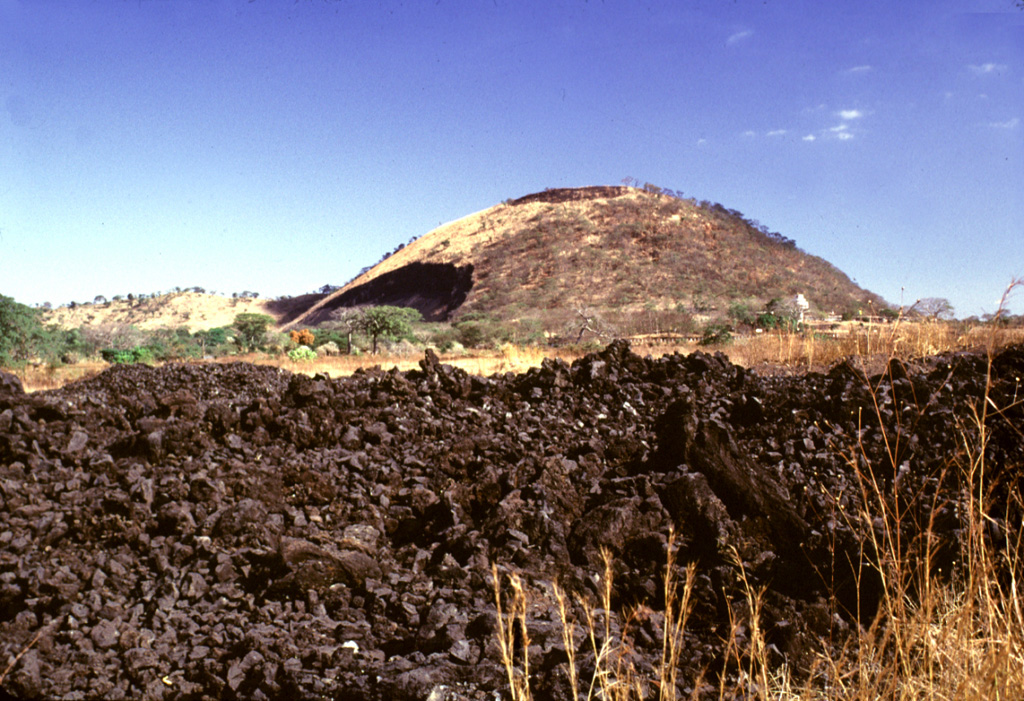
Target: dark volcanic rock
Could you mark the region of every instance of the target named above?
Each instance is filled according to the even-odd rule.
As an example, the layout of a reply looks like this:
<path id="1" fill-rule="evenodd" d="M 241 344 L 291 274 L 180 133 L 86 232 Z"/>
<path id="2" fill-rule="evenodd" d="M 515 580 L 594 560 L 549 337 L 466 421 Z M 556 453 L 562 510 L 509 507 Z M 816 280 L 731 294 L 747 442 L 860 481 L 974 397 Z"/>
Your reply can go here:
<path id="1" fill-rule="evenodd" d="M 699 674 L 718 675 L 730 614 L 745 597 L 735 572 L 741 564 L 751 587 L 765 588 L 763 629 L 781 660 L 806 671 L 820 637 L 840 642 L 857 613 L 870 620 L 880 583 L 870 577 L 864 518 L 842 518 L 865 508 L 854 464 L 911 513 L 901 537 L 912 557 L 916 524 L 935 523 L 938 567 L 956 571 L 962 527 L 957 476 L 943 469 L 970 426 L 956 420 L 982 401 L 986 386 L 984 356 L 949 355 L 868 377 L 850 362 L 822 375 L 765 378 L 732 365 L 722 354 L 639 358 L 622 342 L 570 364 L 550 360 L 520 376 L 471 377 L 427 354 L 416 372 L 361 372 L 349 379 L 310 378 L 249 364 L 121 366 L 61 390 L 25 395 L 16 379 L 0 373 L 0 668 L 27 649 L 4 679 L 0 691 L 18 698 L 303 699 L 493 699 L 507 683 L 497 646 L 492 562 L 501 577 L 518 572 L 532 592 L 530 663 L 537 691 L 557 699 L 567 694 L 566 653 L 548 584 L 556 580 L 573 593 L 591 598 L 603 585 L 604 551 L 613 556 L 614 608 L 646 612 L 632 635 L 640 671 L 660 660 L 664 600 L 659 581 L 674 530 L 680 567 L 697 567 L 694 603 L 679 674 L 681 698 Z M 1009 495 L 1021 487 L 1024 348 L 1010 348 L 994 358 L 989 394 L 1002 411 L 989 413 L 987 460 L 993 482 L 992 539 L 1012 537 L 1021 517 Z"/>
<path id="2" fill-rule="evenodd" d="M 20 380 L 12 374 L 0 371 L 0 397 L 11 396 L 16 396 L 23 395 L 24 391 Z"/>

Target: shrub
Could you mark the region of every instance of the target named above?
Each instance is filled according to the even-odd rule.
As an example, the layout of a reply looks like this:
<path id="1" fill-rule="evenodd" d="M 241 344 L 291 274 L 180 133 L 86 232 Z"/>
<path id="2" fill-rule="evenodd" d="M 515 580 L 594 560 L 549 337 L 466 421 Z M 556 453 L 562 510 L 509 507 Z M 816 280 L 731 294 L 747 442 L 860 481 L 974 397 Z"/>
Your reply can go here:
<path id="1" fill-rule="evenodd" d="M 229 354 L 233 347 L 229 345 L 233 340 L 228 328 L 224 327 L 218 327 L 207 330 L 196 331 L 192 336 L 192 342 L 198 350 L 200 356 L 213 355 L 213 356 Z"/>
<path id="2" fill-rule="evenodd" d="M 464 347 L 475 348 L 484 345 L 490 337 L 489 330 L 487 326 L 481 322 L 469 321 L 460 324 L 456 326 L 458 340 Z"/>
<path id="3" fill-rule="evenodd" d="M 698 342 L 701 346 L 720 345 L 727 345 L 733 340 L 732 333 L 732 329 L 729 325 L 712 323 L 705 326 L 701 338 Z"/>
<path id="4" fill-rule="evenodd" d="M 751 326 L 755 321 L 748 304 L 740 302 L 735 302 L 730 305 L 728 314 L 730 318 L 734 320 L 737 324 Z"/>
<path id="5" fill-rule="evenodd" d="M 287 333 L 273 333 L 269 332 L 264 334 L 262 344 L 260 348 L 265 351 L 272 354 L 279 354 L 284 353 L 291 348 L 291 342 Z"/>
<path id="6" fill-rule="evenodd" d="M 790 331 L 795 331 L 798 324 L 793 318 L 772 312 L 764 312 L 757 317 L 757 326 L 767 330 L 774 330 L 778 329 Z"/>
<path id="7" fill-rule="evenodd" d="M 295 362 L 308 362 L 317 359 L 317 353 L 307 345 L 301 345 L 294 349 L 290 350 L 287 354 L 290 359 Z"/>
<path id="8" fill-rule="evenodd" d="M 311 347 L 315 350 L 332 343 L 340 354 L 343 349 L 348 349 L 350 342 L 350 332 L 346 330 L 336 329 L 332 329 L 326 330 L 322 329 L 318 329 L 315 335 L 315 342 Z"/>
<path id="9" fill-rule="evenodd" d="M 457 346 L 462 347 L 462 345 L 459 341 L 459 332 L 454 328 L 447 325 L 436 325 L 432 330 L 427 341 L 431 345 L 432 345 L 442 352 L 448 352 Z"/>
<path id="10" fill-rule="evenodd" d="M 303 329 L 301 330 L 293 330 L 288 333 L 292 342 L 299 346 L 307 346 L 312 348 L 317 340 L 312 330 L 307 329 Z"/>
<path id="11" fill-rule="evenodd" d="M 121 364 L 133 364 L 140 363 L 149 364 L 154 362 L 155 358 L 152 350 L 146 347 L 137 346 L 130 349 L 120 349 L 106 348 L 101 350 L 100 354 L 103 360 L 110 363 Z"/>
<path id="12" fill-rule="evenodd" d="M 453 325 L 456 333 L 456 340 L 465 347 L 472 348 L 479 348 L 489 346 L 496 346 L 513 340 L 513 334 L 511 329 L 489 315 L 477 312 L 472 312 L 465 315 Z"/>

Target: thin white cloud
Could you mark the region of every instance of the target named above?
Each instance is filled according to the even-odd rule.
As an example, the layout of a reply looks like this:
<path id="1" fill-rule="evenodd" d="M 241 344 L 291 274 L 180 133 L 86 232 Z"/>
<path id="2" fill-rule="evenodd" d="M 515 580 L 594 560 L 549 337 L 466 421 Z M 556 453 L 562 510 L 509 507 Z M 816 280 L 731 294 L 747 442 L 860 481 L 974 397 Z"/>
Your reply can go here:
<path id="1" fill-rule="evenodd" d="M 846 120 L 851 120 L 859 118 L 863 116 L 863 114 L 860 110 L 854 109 L 848 110 L 841 110 L 836 113 L 841 119 Z"/>
<path id="2" fill-rule="evenodd" d="M 770 131 L 765 134 L 770 137 L 779 136 L 785 135 L 787 133 L 787 129 L 778 129 Z"/>
<path id="3" fill-rule="evenodd" d="M 751 138 L 757 135 L 756 134 L 753 130 L 746 130 L 748 131 L 743 132 L 742 136 L 744 137 Z"/>
<path id="4" fill-rule="evenodd" d="M 754 34 L 753 30 L 743 30 L 738 32 L 737 32 L 728 37 L 726 43 L 730 46 L 734 45 L 748 38 Z"/>
<path id="5" fill-rule="evenodd" d="M 871 71 L 874 68 L 870 65 L 861 65 L 850 68 L 845 72 L 851 74 L 863 73 Z"/>
<path id="6" fill-rule="evenodd" d="M 1014 129 L 1019 125 L 1020 121 L 1018 117 L 1014 117 L 1004 122 L 991 122 L 987 125 L 994 128 L 1005 129 Z"/>
<path id="7" fill-rule="evenodd" d="M 825 129 L 819 130 L 818 135 L 810 134 L 802 138 L 805 141 L 814 141 L 819 138 L 834 139 L 845 141 L 850 140 L 855 138 L 855 134 L 849 130 L 849 124 L 842 123 Z"/>
<path id="8" fill-rule="evenodd" d="M 989 63 L 977 65 L 972 64 L 967 67 L 977 75 L 982 75 L 1006 71 L 1007 67 L 1005 64 Z"/>

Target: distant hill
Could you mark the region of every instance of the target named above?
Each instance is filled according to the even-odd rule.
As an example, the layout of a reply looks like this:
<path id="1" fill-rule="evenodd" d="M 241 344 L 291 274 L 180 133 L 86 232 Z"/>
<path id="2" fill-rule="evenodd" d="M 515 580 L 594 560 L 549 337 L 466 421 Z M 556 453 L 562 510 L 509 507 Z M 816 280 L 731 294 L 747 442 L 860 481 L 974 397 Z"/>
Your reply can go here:
<path id="1" fill-rule="evenodd" d="M 556 332 L 582 313 L 594 316 L 622 335 L 663 331 L 701 319 L 725 316 L 731 305 L 742 304 L 758 310 L 773 299 L 786 300 L 803 293 L 814 312 L 862 314 L 889 306 L 878 296 L 859 287 L 829 262 L 801 251 L 792 241 L 720 205 L 677 197 L 659 190 L 612 186 L 548 190 L 502 203 L 440 227 L 411 242 L 293 319 L 289 326 L 316 325 L 329 321 L 344 308 L 367 304 L 415 307 L 429 320 L 459 319 L 475 313 L 508 323 L 526 323 Z"/>
<path id="2" fill-rule="evenodd" d="M 73 307 L 65 307 L 44 311 L 42 322 L 66 328 L 114 326 L 134 326 L 143 330 L 185 327 L 191 332 L 231 325 L 236 315 L 243 313 L 261 313 L 273 317 L 278 324 L 285 323 L 321 299 L 324 295 L 312 294 L 277 300 L 240 297 L 234 298 L 191 292 L 181 292 L 156 295 L 141 299 L 108 301 L 101 303 L 78 304 Z"/>

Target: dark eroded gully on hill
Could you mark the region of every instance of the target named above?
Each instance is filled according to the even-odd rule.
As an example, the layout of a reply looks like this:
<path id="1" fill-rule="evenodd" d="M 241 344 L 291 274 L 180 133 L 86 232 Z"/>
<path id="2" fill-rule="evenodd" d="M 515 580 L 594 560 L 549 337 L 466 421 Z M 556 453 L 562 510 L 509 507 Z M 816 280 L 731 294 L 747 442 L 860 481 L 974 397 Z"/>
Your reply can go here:
<path id="1" fill-rule="evenodd" d="M 709 679 L 722 672 L 730 610 L 743 610 L 738 559 L 754 587 L 767 587 L 761 619 L 772 655 L 799 671 L 822 639 L 837 641 L 860 619 L 869 619 L 880 595 L 878 578 L 854 575 L 865 555 L 862 519 L 844 517 L 862 507 L 854 463 L 909 508 L 904 543 L 930 518 L 940 541 L 938 564 L 955 569 L 962 529 L 957 470 L 946 470 L 973 429 L 964 419 L 985 393 L 987 360 L 977 353 L 933 358 L 868 379 L 851 362 L 799 377 L 763 377 L 708 354 L 642 359 L 618 342 L 571 365 L 552 360 L 524 374 L 474 378 L 427 355 L 418 371 L 361 372 L 349 379 L 310 378 L 252 364 L 123 366 L 60 390 L 26 395 L 9 375 L 0 384 L 0 668 L 19 657 L 2 681 L 2 692 L 13 698 L 288 699 L 493 699 L 507 687 L 495 633 L 492 562 L 503 577 L 519 572 L 531 596 L 531 683 L 538 697 L 567 698 L 564 646 L 549 584 L 555 581 L 583 597 L 596 597 L 604 547 L 614 555 L 614 608 L 647 607 L 629 630 L 636 668 L 646 674 L 661 659 L 662 585 L 670 528 L 677 535 L 679 565 L 698 572 L 678 680 L 681 695 L 703 670 Z M 990 420 L 988 454 L 997 499 L 1019 486 L 1024 418 L 1019 404 Z M 995 357 L 990 394 L 1001 408 L 1020 400 L 1024 349 L 1018 346 Z M 993 508 L 992 540 L 1006 537 L 1008 526 Z M 581 645 L 578 663 L 585 674 L 594 657 Z"/>

